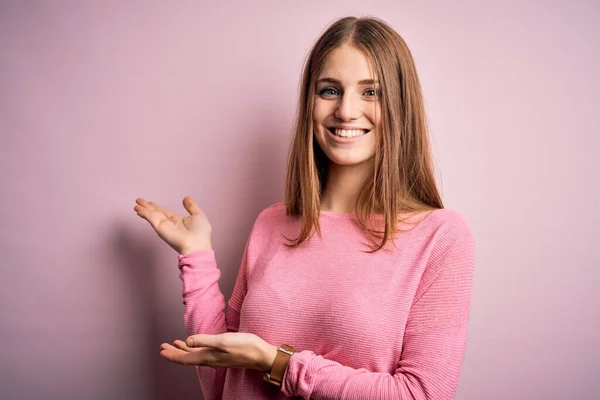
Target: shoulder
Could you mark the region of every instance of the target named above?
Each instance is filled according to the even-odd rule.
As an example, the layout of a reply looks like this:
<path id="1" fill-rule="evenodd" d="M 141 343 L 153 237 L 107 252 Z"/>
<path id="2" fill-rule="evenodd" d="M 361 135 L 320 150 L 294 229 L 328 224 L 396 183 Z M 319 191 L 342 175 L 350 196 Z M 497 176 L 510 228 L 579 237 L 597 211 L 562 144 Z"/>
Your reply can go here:
<path id="1" fill-rule="evenodd" d="M 286 216 L 286 202 L 279 202 L 268 206 L 261 211 L 257 217 L 257 221 L 264 219 L 281 218 Z"/>
<path id="2" fill-rule="evenodd" d="M 430 250 L 432 259 L 438 259 L 443 258 L 450 253 L 454 251 L 466 251 L 472 253 L 474 250 L 474 234 L 470 223 L 466 216 L 456 210 L 448 209 L 438 209 L 428 213 L 415 229 L 415 235 L 412 236 L 418 241 L 422 241 L 423 247 Z"/>
<path id="3" fill-rule="evenodd" d="M 289 218 L 286 213 L 286 202 L 280 202 L 268 206 L 262 209 L 259 213 L 256 219 L 252 228 L 253 232 L 259 231 L 260 232 L 271 231 L 275 228 L 278 227 L 285 221 Z"/>
<path id="4" fill-rule="evenodd" d="M 450 209 L 436 209 L 438 210 L 431 211 L 422 221 L 423 228 L 434 233 L 445 235 L 448 239 L 457 239 L 459 240 L 465 237 L 473 235 L 471 225 L 466 216 L 456 210 Z"/>
<path id="5" fill-rule="evenodd" d="M 282 202 L 279 202 L 266 207 L 261 211 L 256 219 L 255 223 L 255 227 L 266 226 L 271 226 L 278 225 L 287 218 L 286 211 L 286 203 Z"/>
<path id="6" fill-rule="evenodd" d="M 267 247 L 273 244 L 273 239 L 280 226 L 281 222 L 286 218 L 286 207 L 285 203 L 275 203 L 262 209 L 255 220 L 249 235 L 246 246 L 246 250 L 249 264 L 253 264 L 253 259 Z"/>

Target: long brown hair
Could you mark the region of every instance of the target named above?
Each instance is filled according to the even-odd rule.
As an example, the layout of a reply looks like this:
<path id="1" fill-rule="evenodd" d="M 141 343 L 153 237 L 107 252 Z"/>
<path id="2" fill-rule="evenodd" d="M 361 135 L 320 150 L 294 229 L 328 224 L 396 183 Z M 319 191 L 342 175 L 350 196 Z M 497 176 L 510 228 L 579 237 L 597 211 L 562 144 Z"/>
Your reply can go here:
<path id="1" fill-rule="evenodd" d="M 314 227 L 320 237 L 319 217 L 321 200 L 326 180 L 329 160 L 313 137 L 313 105 L 317 80 L 329 54 L 344 44 L 351 44 L 366 55 L 381 86 L 381 123 L 376 128 L 378 146 L 374 159 L 374 174 L 367 180 L 358 197 L 355 212 L 357 222 L 373 246 L 372 252 L 382 249 L 388 240 L 397 233 L 400 213 L 405 213 L 444 208 L 435 181 L 421 87 L 411 53 L 402 37 L 385 22 L 377 18 L 344 17 L 338 20 L 328 27 L 315 44 L 305 60 L 301 82 L 299 100 L 292 144 L 289 155 L 286 188 L 286 211 L 288 215 L 302 216 L 302 226 L 298 238 L 291 239 L 291 248 L 300 245 L 311 236 Z M 371 220 L 372 214 L 383 214 L 383 229 L 374 229 Z"/>

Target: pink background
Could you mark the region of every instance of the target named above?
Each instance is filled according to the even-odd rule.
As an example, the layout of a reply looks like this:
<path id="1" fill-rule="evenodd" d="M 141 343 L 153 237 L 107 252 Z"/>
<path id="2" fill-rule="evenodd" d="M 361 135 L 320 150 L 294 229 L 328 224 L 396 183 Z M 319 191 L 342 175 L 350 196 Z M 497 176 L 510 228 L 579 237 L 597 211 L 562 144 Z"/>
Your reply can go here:
<path id="1" fill-rule="evenodd" d="M 382 16 L 405 37 L 414 54 L 424 87 L 445 204 L 464 213 L 471 222 L 477 238 L 477 269 L 468 348 L 457 399 L 598 399 L 600 319 L 598 285 L 600 274 L 598 162 L 600 97 L 600 5 L 594 1 L 393 1 L 372 3 L 345 0 L 334 2 L 151 2 L 2 1 L 0 9 L 0 392 L 3 399 L 198 399 L 200 391 L 193 370 L 168 363 L 159 357 L 159 343 L 184 337 L 181 296 L 175 253 L 159 240 L 148 225 L 132 211 L 134 199 L 140 195 L 181 211 L 180 198 L 190 193 L 206 211 L 214 228 L 214 245 L 223 275 L 221 290 L 229 297 L 250 226 L 261 208 L 283 199 L 285 163 L 302 59 L 328 22 L 349 13 Z"/>

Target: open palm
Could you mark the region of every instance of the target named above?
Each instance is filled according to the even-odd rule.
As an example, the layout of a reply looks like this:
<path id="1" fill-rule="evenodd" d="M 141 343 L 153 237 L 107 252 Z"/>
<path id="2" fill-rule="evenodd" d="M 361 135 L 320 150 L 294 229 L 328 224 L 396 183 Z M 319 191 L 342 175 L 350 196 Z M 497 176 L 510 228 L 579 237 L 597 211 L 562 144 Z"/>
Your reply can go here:
<path id="1" fill-rule="evenodd" d="M 211 241 L 211 235 L 212 229 L 206 216 L 189 195 L 183 199 L 183 204 L 189 215 L 185 216 L 179 215 L 155 203 L 140 198 L 136 199 L 136 203 L 134 209 L 140 217 L 148 221 L 160 238 L 180 254 L 187 254 L 197 250 L 212 250 Z"/>
<path id="2" fill-rule="evenodd" d="M 173 344 L 163 343 L 161 347 L 161 355 L 168 360 L 183 365 L 199 365 L 217 368 L 243 368 L 256 369 L 265 372 L 270 370 L 276 357 L 277 348 L 254 334 L 242 332 L 227 332 L 220 334 L 198 334 L 190 336 L 185 341 L 175 340 Z"/>

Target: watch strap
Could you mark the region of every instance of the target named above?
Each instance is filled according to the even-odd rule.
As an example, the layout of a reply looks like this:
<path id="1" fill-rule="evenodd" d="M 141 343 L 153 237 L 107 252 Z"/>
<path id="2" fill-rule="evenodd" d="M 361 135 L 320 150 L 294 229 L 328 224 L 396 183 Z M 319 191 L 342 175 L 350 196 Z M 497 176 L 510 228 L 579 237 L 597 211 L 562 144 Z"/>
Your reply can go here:
<path id="1" fill-rule="evenodd" d="M 266 372 L 263 377 L 265 381 L 274 385 L 278 387 L 281 387 L 283 380 L 283 378 L 290 360 L 295 351 L 296 350 L 292 347 L 283 343 L 278 349 L 276 357 L 273 364 L 270 372 Z"/>

